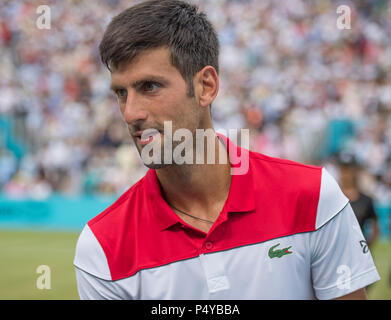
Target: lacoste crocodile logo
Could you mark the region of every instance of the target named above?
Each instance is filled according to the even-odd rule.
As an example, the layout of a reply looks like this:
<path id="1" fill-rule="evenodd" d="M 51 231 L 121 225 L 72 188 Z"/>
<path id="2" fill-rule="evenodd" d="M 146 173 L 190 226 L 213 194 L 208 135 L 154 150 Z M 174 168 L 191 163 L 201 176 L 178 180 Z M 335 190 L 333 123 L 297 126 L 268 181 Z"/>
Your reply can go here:
<path id="1" fill-rule="evenodd" d="M 289 254 L 293 253 L 292 252 L 288 250 L 292 247 L 290 246 L 285 248 L 273 250 L 281 244 L 279 243 L 270 248 L 268 252 L 268 255 L 271 259 L 276 257 L 280 258 L 285 255 Z"/>

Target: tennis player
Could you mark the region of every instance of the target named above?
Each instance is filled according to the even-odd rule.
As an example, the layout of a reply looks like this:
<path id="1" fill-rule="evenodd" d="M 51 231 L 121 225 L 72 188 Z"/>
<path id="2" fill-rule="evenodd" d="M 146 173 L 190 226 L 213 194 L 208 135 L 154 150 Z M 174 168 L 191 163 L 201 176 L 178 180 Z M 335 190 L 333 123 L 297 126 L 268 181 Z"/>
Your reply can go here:
<path id="1" fill-rule="evenodd" d="M 215 30 L 205 15 L 194 6 L 185 2 L 173 0 L 146 1 L 125 10 L 114 18 L 108 26 L 100 44 L 101 59 L 111 71 L 111 87 L 117 96 L 121 112 L 142 159 L 149 169 L 145 176 L 128 190 L 113 204 L 87 223 L 78 240 L 74 262 L 80 299 L 362 299 L 366 298 L 365 287 L 380 279 L 349 201 L 331 175 L 323 168 L 270 157 L 244 149 L 224 135 L 216 134 L 213 129 L 210 110 L 219 88 L 219 45 Z M 214 163 L 203 162 L 181 163 L 183 153 L 188 153 L 193 160 L 203 151 L 205 160 L 210 151 L 217 155 Z M 197 151 L 197 130 L 213 131 L 212 139 L 208 138 L 203 148 Z M 175 139 L 175 133 L 179 131 L 190 133 L 181 140 Z M 249 168 L 231 173 L 247 160 Z M 173 132 L 170 136 L 165 128 L 168 122 Z M 145 160 L 150 153 L 155 153 L 152 162 Z"/>

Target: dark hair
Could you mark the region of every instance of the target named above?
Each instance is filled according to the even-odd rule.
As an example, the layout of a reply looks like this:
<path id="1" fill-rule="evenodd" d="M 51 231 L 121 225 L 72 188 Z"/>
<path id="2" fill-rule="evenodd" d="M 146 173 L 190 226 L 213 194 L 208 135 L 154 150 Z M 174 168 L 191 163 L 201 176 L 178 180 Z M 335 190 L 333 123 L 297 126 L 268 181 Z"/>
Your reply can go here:
<path id="1" fill-rule="evenodd" d="M 346 151 L 342 151 L 337 154 L 337 162 L 340 166 L 351 167 L 359 167 L 359 163 L 357 160 L 356 156 L 351 152 Z"/>
<path id="2" fill-rule="evenodd" d="M 99 48 L 102 61 L 111 72 L 113 68 L 118 68 L 120 64 L 129 62 L 137 55 L 144 50 L 166 46 L 170 49 L 172 65 L 178 69 L 188 86 L 188 96 L 194 96 L 193 79 L 196 73 L 206 66 L 211 65 L 219 72 L 218 62 L 219 50 L 219 44 L 216 32 L 204 13 L 198 11 L 197 7 L 183 1 L 173 0 L 150 0 L 126 9 L 112 19 L 105 32 Z"/>

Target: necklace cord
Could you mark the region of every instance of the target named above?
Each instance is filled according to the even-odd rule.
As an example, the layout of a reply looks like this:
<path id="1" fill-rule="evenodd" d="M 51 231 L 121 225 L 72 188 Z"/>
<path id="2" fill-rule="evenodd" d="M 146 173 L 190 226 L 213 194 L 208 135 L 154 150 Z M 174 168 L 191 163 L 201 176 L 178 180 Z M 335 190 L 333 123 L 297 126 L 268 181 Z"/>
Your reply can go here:
<path id="1" fill-rule="evenodd" d="M 210 220 L 200 218 L 189 214 L 177 208 L 170 204 L 169 205 L 170 207 L 182 213 L 183 214 L 198 220 L 209 223 L 213 224 L 214 222 Z"/>

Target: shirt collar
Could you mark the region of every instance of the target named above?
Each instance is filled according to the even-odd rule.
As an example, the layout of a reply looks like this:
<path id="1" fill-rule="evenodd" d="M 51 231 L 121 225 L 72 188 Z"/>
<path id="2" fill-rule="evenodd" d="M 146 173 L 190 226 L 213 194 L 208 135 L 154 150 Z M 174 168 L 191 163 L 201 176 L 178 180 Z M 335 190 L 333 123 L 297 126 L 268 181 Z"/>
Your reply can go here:
<path id="1" fill-rule="evenodd" d="M 249 161 L 249 151 L 236 145 L 228 138 L 221 134 L 217 133 L 217 134 L 221 141 L 227 148 L 231 166 L 231 168 L 240 167 L 241 163 L 234 164 L 241 158 L 247 156 L 248 169 L 245 173 L 240 175 L 236 174 L 231 175 L 231 182 L 228 196 L 225 205 L 226 211 L 233 213 L 249 212 L 255 209 L 255 199 L 252 173 L 251 168 L 251 164 Z M 152 210 L 152 214 L 157 218 L 157 222 L 161 230 L 167 229 L 177 223 L 181 223 L 181 220 L 169 206 L 163 197 L 161 187 L 155 169 L 149 169 L 146 174 L 146 189 L 149 197 L 146 199 L 149 203 Z"/>

